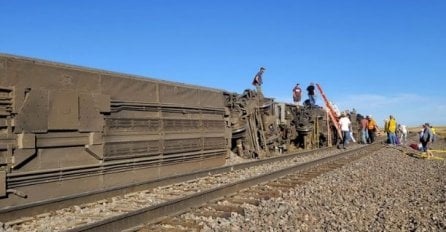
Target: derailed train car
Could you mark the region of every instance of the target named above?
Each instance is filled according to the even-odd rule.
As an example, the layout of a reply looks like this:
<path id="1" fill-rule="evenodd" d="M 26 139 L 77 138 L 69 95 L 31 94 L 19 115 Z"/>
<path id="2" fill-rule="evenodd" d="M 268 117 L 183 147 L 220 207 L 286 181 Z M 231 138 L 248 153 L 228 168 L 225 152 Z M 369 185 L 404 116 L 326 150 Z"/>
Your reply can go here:
<path id="1" fill-rule="evenodd" d="M 0 209 L 82 193 L 91 192 L 186 172 L 223 165 L 227 155 L 227 129 L 225 125 L 225 109 L 222 91 L 218 90 L 132 76 L 0 54 Z"/>
<path id="2" fill-rule="evenodd" d="M 279 103 L 252 90 L 247 90 L 240 94 L 213 89 L 146 78 L 8 55 L 0 55 L 0 213 L 37 202 L 54 201 L 58 199 L 147 181 L 163 177 L 224 165 L 230 151 L 244 158 L 263 158 L 300 148 L 313 149 L 333 145 L 336 139 L 336 133 L 328 119 L 326 111 L 319 107 L 297 107 L 293 104 Z"/>
<path id="3" fill-rule="evenodd" d="M 283 103 L 277 102 L 270 98 L 265 98 L 260 94 L 252 90 L 245 90 L 242 94 L 232 93 L 225 93 L 225 104 L 230 115 L 230 120 L 232 132 L 230 148 L 233 152 L 242 157 L 249 158 L 259 158 L 276 155 L 288 151 L 292 151 L 298 149 L 315 149 L 330 146 L 337 142 L 336 130 L 333 124 L 329 120 L 327 112 L 319 106 L 297 106 L 293 104 Z"/>

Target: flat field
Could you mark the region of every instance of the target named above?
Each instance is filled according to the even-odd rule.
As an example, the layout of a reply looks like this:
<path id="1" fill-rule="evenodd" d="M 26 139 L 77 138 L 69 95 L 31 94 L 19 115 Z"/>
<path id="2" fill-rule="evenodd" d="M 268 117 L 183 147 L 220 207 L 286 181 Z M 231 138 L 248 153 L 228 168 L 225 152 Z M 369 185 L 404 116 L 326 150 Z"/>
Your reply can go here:
<path id="1" fill-rule="evenodd" d="M 446 138 L 446 126 L 442 126 L 438 127 L 435 127 L 436 132 L 437 136 L 441 137 L 442 138 Z"/>
<path id="2" fill-rule="evenodd" d="M 446 126 L 438 126 L 434 127 L 436 131 L 436 134 L 441 137 L 444 138 L 446 138 Z M 422 128 L 421 125 L 418 127 L 409 127 L 408 129 L 410 133 L 416 133 L 420 132 Z"/>

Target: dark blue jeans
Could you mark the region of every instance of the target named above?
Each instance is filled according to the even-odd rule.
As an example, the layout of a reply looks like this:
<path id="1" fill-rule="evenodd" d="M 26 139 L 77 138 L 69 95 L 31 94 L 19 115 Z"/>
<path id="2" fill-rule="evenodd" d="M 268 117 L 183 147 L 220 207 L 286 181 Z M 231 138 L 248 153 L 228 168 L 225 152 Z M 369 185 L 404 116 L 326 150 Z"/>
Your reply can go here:
<path id="1" fill-rule="evenodd" d="M 343 148 L 346 148 L 346 146 L 348 143 L 348 141 L 350 137 L 349 131 L 342 131 L 343 136 L 342 145 L 343 143 Z"/>
<path id="2" fill-rule="evenodd" d="M 311 106 L 314 106 L 315 104 L 315 96 L 313 95 L 309 95 L 309 98 Z"/>

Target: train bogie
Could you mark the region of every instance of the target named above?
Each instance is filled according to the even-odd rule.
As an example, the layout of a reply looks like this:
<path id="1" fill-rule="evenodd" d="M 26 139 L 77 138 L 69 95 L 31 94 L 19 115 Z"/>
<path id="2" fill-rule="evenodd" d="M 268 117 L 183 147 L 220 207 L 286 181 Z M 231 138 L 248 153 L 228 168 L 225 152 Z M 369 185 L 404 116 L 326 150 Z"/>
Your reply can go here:
<path id="1" fill-rule="evenodd" d="M 329 146 L 336 142 L 335 138 L 332 138 L 333 134 L 327 112 L 319 106 L 297 106 L 293 104 L 283 103 L 277 102 L 270 98 L 266 98 L 252 90 L 245 90 L 243 94 L 231 93 L 225 93 L 225 103 L 228 108 L 232 131 L 232 135 L 231 150 L 239 156 L 247 158 L 260 158 L 280 154 L 284 152 L 299 149 L 314 149 Z"/>

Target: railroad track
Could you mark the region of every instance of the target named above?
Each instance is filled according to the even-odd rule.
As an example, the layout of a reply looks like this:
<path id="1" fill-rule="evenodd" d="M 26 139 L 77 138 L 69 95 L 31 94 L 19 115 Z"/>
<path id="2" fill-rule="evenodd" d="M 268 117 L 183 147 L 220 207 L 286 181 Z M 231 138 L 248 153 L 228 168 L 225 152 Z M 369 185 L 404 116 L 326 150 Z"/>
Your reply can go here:
<path id="1" fill-rule="evenodd" d="M 327 162 L 332 162 L 343 157 L 349 157 L 353 154 L 368 155 L 373 149 L 377 149 L 380 145 L 366 146 L 340 153 L 335 149 L 325 149 L 289 155 L 251 162 L 227 166 L 206 171 L 194 173 L 187 176 L 166 178 L 155 183 L 146 183 L 146 185 L 133 186 L 132 189 L 145 187 L 147 190 L 126 194 L 119 194 L 119 192 L 129 192 L 129 189 L 114 190 L 115 197 L 104 198 L 95 202 L 70 207 L 57 211 L 50 212 L 33 217 L 19 218 L 5 223 L 5 228 L 10 228 L 18 231 L 22 230 L 81 231 L 120 231 L 125 229 L 137 227 L 145 223 L 157 223 L 169 217 L 183 213 L 192 208 L 235 193 L 245 188 L 276 179 L 286 175 L 315 167 Z M 268 184 L 268 186 L 275 186 L 279 189 L 281 184 Z M 64 219 L 56 219 L 60 215 Z M 67 211 L 69 216 L 63 216 Z M 104 195 L 111 195 L 110 191 Z M 306 179 L 299 176 L 301 180 Z M 339 153 L 337 156 L 332 153 Z"/>
<path id="2" fill-rule="evenodd" d="M 236 183 L 232 184 L 236 186 L 252 186 L 235 192 L 232 194 L 227 194 L 214 201 L 208 201 L 203 203 L 198 207 L 194 207 L 186 213 L 178 213 L 174 216 L 167 216 L 158 220 L 154 223 L 148 223 L 132 229 L 140 232 L 153 231 L 200 231 L 208 218 L 229 218 L 235 213 L 244 216 L 244 208 L 248 205 L 258 206 L 261 200 L 266 200 L 273 198 L 281 197 L 283 192 L 287 192 L 291 189 L 303 184 L 320 175 L 336 169 L 370 154 L 383 146 L 375 144 L 374 145 L 352 150 L 328 157 L 308 162 L 304 164 L 300 164 L 271 173 L 269 173 Z M 223 186 L 222 189 L 227 188 L 232 186 Z M 199 205 L 200 201 L 195 203 Z"/>
<path id="3" fill-rule="evenodd" d="M 254 166 L 298 158 L 311 156 L 315 154 L 322 153 L 333 150 L 330 148 L 321 149 L 289 154 L 265 159 L 245 162 L 194 172 L 188 174 L 176 175 L 146 182 L 134 183 L 124 186 L 120 186 L 99 191 L 94 191 L 84 194 L 79 194 L 51 200 L 8 208 L 0 210 L 0 214 L 1 222 L 19 220 L 26 217 L 31 217 L 35 215 L 42 214 L 75 205 L 80 205 L 89 203 L 127 194 L 172 184 L 179 183 L 194 179 L 211 175 L 214 175 L 247 168 Z"/>

